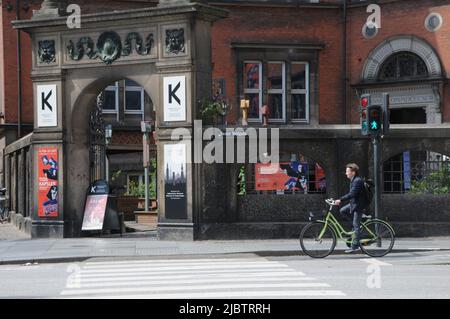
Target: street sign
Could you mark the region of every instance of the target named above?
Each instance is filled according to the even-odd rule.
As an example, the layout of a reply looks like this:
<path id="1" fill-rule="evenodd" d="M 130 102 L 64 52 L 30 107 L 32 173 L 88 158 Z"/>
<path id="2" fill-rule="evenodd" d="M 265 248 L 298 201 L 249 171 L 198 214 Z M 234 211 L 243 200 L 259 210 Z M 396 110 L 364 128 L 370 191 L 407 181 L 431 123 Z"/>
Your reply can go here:
<path id="1" fill-rule="evenodd" d="M 186 121 L 186 76 L 173 76 L 171 77 L 164 77 L 163 85 L 164 95 L 164 122 L 182 121 Z"/>
<path id="2" fill-rule="evenodd" d="M 37 85 L 37 90 L 36 88 L 37 95 L 36 99 L 37 103 L 37 107 L 38 127 L 57 127 L 57 88 L 56 83 L 52 85 Z"/>

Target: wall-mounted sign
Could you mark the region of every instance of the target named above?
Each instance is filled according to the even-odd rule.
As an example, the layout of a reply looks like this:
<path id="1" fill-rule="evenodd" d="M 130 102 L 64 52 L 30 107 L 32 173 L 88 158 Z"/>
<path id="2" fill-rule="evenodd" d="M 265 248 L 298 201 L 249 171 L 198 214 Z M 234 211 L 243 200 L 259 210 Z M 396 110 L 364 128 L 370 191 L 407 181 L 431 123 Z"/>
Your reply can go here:
<path id="1" fill-rule="evenodd" d="M 38 127 L 57 127 L 57 87 L 54 83 L 54 85 L 37 85 L 37 95 L 36 99 L 37 103 L 37 107 Z"/>
<path id="2" fill-rule="evenodd" d="M 164 77 L 163 85 L 164 95 L 164 122 L 182 121 L 186 121 L 186 76 L 175 76 L 173 77 Z"/>
<path id="3" fill-rule="evenodd" d="M 187 217 L 186 179 L 186 144 L 166 144 L 164 147 L 164 166 L 165 172 L 164 176 L 165 186 L 165 217 L 168 219 L 186 219 Z"/>
<path id="4" fill-rule="evenodd" d="M 45 147 L 37 149 L 38 163 L 38 217 L 58 217 L 58 169 L 59 171 L 58 162 L 58 147 Z"/>
<path id="5" fill-rule="evenodd" d="M 293 161 L 295 162 L 261 164 L 255 164 L 255 190 L 286 190 L 290 191 L 295 190 L 299 190 L 308 191 L 308 164 L 303 162 Z"/>

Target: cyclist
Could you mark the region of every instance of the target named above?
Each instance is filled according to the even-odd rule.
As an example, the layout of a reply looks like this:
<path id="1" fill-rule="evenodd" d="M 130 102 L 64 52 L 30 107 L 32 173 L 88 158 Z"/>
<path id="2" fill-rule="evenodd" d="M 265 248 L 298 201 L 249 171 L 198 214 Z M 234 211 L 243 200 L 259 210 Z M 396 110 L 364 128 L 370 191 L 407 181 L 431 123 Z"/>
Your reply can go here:
<path id="1" fill-rule="evenodd" d="M 354 163 L 350 163 L 346 165 L 346 170 L 345 174 L 350 181 L 350 192 L 339 199 L 335 201 L 335 205 L 340 205 L 342 201 L 350 200 L 350 203 L 344 206 L 340 210 L 340 214 L 347 220 L 353 213 L 353 227 L 354 235 L 352 243 L 350 249 L 345 251 L 347 253 L 352 253 L 360 250 L 359 244 L 360 236 L 360 229 L 361 219 L 363 214 L 363 210 L 368 206 L 368 203 L 364 191 L 364 184 L 363 180 L 359 176 L 359 166 Z"/>

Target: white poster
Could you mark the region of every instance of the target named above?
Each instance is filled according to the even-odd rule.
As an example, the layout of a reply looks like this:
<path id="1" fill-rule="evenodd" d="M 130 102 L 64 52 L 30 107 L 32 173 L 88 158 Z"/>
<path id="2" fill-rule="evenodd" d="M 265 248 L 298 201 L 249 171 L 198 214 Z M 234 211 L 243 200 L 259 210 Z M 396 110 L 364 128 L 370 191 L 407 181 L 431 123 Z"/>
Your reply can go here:
<path id="1" fill-rule="evenodd" d="M 164 166 L 165 174 L 164 172 L 165 192 L 165 217 L 168 219 L 187 219 L 187 209 L 186 186 L 187 175 L 186 168 L 186 144 L 166 144 L 164 147 Z"/>
<path id="2" fill-rule="evenodd" d="M 36 97 L 37 105 L 38 127 L 57 127 L 57 93 L 56 84 L 52 85 L 37 85 L 37 95 Z"/>
<path id="3" fill-rule="evenodd" d="M 182 121 L 186 121 L 186 76 L 174 76 L 172 77 L 164 77 L 163 85 L 164 95 L 164 122 Z"/>

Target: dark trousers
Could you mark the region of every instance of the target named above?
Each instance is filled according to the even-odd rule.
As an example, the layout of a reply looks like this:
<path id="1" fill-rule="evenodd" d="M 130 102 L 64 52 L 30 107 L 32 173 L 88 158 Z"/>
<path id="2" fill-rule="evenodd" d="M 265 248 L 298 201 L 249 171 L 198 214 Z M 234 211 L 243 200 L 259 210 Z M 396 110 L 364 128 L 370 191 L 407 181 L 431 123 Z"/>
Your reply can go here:
<path id="1" fill-rule="evenodd" d="M 352 244 L 352 248 L 355 248 L 359 246 L 360 236 L 360 227 L 362 216 L 362 212 L 356 211 L 353 205 L 353 212 L 352 212 L 350 204 L 347 204 L 340 209 L 340 213 L 343 218 L 349 221 L 353 213 L 353 230 L 355 233 Z"/>

